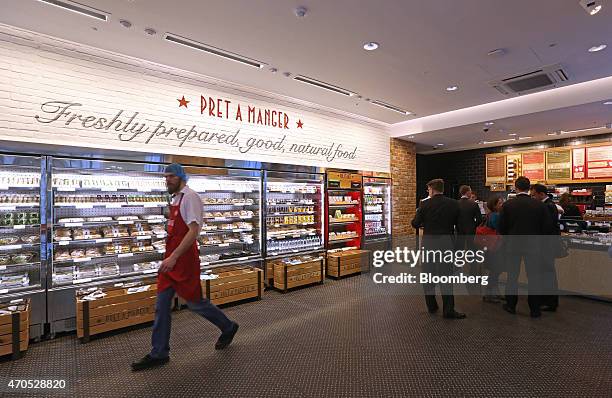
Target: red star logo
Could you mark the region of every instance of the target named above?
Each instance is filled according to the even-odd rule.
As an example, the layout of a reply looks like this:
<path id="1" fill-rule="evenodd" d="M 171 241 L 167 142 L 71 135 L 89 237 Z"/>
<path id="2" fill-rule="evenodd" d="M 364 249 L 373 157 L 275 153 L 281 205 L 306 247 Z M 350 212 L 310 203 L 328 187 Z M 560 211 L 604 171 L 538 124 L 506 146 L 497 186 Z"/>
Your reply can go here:
<path id="1" fill-rule="evenodd" d="M 191 101 L 186 100 L 184 96 L 183 95 L 181 99 L 177 99 L 178 102 L 179 100 L 179 107 L 185 106 L 183 107 L 187 108 L 187 104 Z"/>
<path id="2" fill-rule="evenodd" d="M 301 119 L 297 121 L 297 128 L 303 128 L 303 121 L 302 123 Z"/>

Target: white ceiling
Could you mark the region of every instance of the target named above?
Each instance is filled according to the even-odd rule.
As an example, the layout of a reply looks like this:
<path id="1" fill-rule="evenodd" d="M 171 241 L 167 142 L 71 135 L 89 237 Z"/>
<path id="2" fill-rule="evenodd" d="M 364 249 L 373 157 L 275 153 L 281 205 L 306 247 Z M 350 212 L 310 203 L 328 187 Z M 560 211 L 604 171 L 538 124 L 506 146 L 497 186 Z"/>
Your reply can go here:
<path id="1" fill-rule="evenodd" d="M 602 101 L 570 107 L 561 108 L 544 112 L 539 112 L 496 120 L 492 126 L 486 126 L 481 123 L 443 129 L 415 135 L 409 140 L 417 143 L 417 150 L 421 153 L 433 153 L 432 148 L 443 142 L 443 147 L 437 147 L 436 152 L 464 149 L 511 145 L 565 138 L 579 137 L 587 135 L 602 134 L 612 132 L 612 128 L 593 129 L 597 127 L 604 127 L 612 122 L 612 105 L 604 105 Z M 592 129 L 586 131 L 549 136 L 550 134 L 562 131 L 566 132 L 585 129 Z M 487 144 L 480 144 L 481 141 L 493 141 L 515 139 L 515 141 Z M 518 137 L 533 137 L 530 139 L 518 140 Z M 485 126 L 489 130 L 484 132 Z M 508 134 L 518 134 L 513 136 Z"/>
<path id="2" fill-rule="evenodd" d="M 111 13 L 110 21 L 105 23 L 32 0 L 15 0 L 3 3 L 0 22 L 245 85 L 316 103 L 389 123 L 397 123 L 411 118 L 354 98 L 350 98 L 306 85 L 283 76 L 281 72 L 305 75 L 355 91 L 365 98 L 379 99 L 416 113 L 420 117 L 506 99 L 486 83 L 492 79 L 519 73 L 548 64 L 561 63 L 568 72 L 573 84 L 612 75 L 612 4 L 606 4 L 600 13 L 591 17 L 580 7 L 577 0 L 449 0 L 427 1 L 386 0 L 370 1 L 340 0 L 235 0 L 231 1 L 103 0 L 77 0 L 83 4 Z M 278 68 L 279 74 L 249 67 L 166 42 L 161 37 L 167 31 L 258 60 Z M 451 132 L 459 137 L 456 148 L 473 141 L 473 128 Z M 380 48 L 372 53 L 362 50 L 363 42 L 374 40 L 380 43 Z M 587 48 L 607 41 L 610 48 L 598 53 L 588 53 Z M 306 18 L 299 19 L 292 12 L 299 4 L 309 9 Z M 487 57 L 487 51 L 502 47 L 508 52 L 500 57 Z M 586 123 L 588 111 L 574 114 L 580 125 Z M 554 114 L 539 121 L 538 129 L 556 120 Z M 146 26 L 156 29 L 159 34 L 151 37 L 142 32 Z M 448 94 L 444 88 L 453 84 L 460 86 L 458 91 Z M 127 29 L 118 24 L 120 19 L 130 20 L 132 27 Z M 536 123 L 532 117 L 526 117 L 524 123 Z M 440 133 L 420 134 L 420 139 Z"/>

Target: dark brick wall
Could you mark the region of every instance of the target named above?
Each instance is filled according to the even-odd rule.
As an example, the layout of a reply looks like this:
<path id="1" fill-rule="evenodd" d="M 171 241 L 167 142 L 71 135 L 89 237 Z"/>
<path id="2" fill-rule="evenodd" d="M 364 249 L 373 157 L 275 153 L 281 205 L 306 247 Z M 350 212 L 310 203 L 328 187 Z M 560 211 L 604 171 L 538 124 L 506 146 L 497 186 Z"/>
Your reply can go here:
<path id="1" fill-rule="evenodd" d="M 418 155 L 416 159 L 417 169 L 417 201 L 427 196 L 426 184 L 430 179 L 441 178 L 445 180 L 446 184 L 445 194 L 457 199 L 459 186 L 464 184 L 469 185 L 481 200 L 486 200 L 491 194 L 490 190 L 484 186 L 485 180 L 485 174 L 486 154 L 520 150 L 536 149 L 541 143 L 549 147 L 555 147 L 570 146 L 576 143 L 574 138 L 521 145 L 505 146 L 436 154 Z M 597 194 L 595 199 L 597 205 L 599 195 L 603 197 L 602 193 L 605 189 L 605 183 L 599 184 L 572 184 L 572 188 L 592 188 Z M 607 134 L 580 138 L 583 143 L 612 142 L 612 134 Z"/>

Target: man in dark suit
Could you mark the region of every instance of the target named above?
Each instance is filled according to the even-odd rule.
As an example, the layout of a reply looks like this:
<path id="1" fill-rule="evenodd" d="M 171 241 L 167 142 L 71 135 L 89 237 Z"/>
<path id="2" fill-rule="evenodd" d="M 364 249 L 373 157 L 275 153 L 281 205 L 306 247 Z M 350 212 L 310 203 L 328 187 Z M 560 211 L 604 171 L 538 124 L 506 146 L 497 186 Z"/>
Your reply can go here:
<path id="1" fill-rule="evenodd" d="M 559 249 L 560 241 L 560 234 L 559 215 L 557 207 L 553 200 L 548 196 L 547 189 L 543 184 L 536 184 L 532 186 L 530 191 L 532 198 L 542 202 L 546 206 L 552 222 L 552 227 L 545 241 L 542 263 L 542 282 L 545 295 L 541 297 L 542 311 L 556 311 L 559 304 L 557 275 L 555 265 L 555 251 Z"/>
<path id="2" fill-rule="evenodd" d="M 472 200 L 472 194 L 471 187 L 463 184 L 460 188 L 460 193 L 461 197 L 458 202 L 459 208 L 459 215 L 457 225 L 457 234 L 460 239 L 458 246 L 459 249 L 472 249 L 476 228 L 482 223 L 482 216 L 480 208 L 476 202 Z"/>
<path id="3" fill-rule="evenodd" d="M 548 234 L 552 229 L 552 222 L 546 206 L 540 201 L 534 199 L 529 196 L 530 182 L 528 178 L 520 176 L 515 182 L 516 197 L 504 203 L 500 215 L 498 230 L 501 236 L 507 234 L 508 238 L 504 237 L 504 256 L 506 260 L 508 279 L 506 286 L 506 303 L 502 308 L 512 314 L 516 314 L 516 306 L 518 299 L 518 280 L 520 272 L 521 262 L 524 261 L 529 287 L 528 303 L 533 318 L 541 316 L 540 305 L 540 298 L 536 293 L 541 292 L 542 260 L 541 249 L 543 242 L 542 236 Z"/>
<path id="4" fill-rule="evenodd" d="M 444 181 L 440 179 L 433 179 L 427 185 L 430 199 L 422 202 L 412 222 L 413 228 L 423 228 L 423 235 L 422 246 L 427 250 L 454 250 L 454 234 L 459 214 L 459 209 L 457 201 L 443 196 Z M 462 319 L 466 317 L 464 313 L 456 312 L 454 306 L 453 285 L 449 283 L 440 285 L 443 304 L 443 317 L 450 319 Z M 423 272 L 438 276 L 445 276 L 452 275 L 454 271 L 454 265 L 441 262 L 423 262 Z M 434 313 L 439 309 L 435 296 L 435 284 L 428 283 L 423 285 L 427 307 L 430 313 Z"/>

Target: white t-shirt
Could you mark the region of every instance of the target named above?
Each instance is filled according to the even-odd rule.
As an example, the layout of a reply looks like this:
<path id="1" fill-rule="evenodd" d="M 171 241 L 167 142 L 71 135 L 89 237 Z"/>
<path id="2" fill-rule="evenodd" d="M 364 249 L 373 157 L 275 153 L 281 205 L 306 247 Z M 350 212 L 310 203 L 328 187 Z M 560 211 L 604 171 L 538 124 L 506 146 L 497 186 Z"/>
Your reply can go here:
<path id="1" fill-rule="evenodd" d="M 188 225 L 195 221 L 201 228 L 203 221 L 203 206 L 202 201 L 198 193 L 186 186 L 178 193 L 174 195 L 172 201 L 172 205 L 178 205 L 179 200 L 181 204 L 179 210 L 184 222 Z M 181 197 L 183 198 L 181 202 Z"/>

